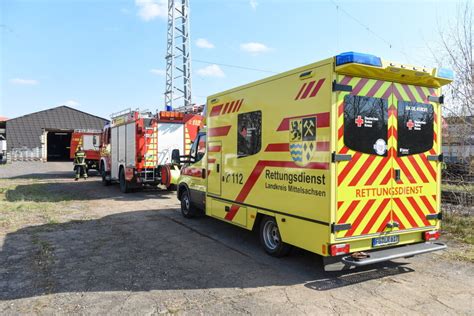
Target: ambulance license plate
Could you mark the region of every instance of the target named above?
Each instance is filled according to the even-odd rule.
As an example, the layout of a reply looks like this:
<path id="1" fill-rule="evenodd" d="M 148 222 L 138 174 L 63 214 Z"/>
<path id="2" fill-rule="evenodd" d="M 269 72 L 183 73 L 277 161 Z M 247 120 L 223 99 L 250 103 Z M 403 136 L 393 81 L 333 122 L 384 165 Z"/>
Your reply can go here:
<path id="1" fill-rule="evenodd" d="M 388 245 L 395 244 L 399 243 L 399 236 L 397 235 L 392 235 L 390 236 L 385 236 L 374 238 L 372 240 L 372 247 L 376 247 Z"/>

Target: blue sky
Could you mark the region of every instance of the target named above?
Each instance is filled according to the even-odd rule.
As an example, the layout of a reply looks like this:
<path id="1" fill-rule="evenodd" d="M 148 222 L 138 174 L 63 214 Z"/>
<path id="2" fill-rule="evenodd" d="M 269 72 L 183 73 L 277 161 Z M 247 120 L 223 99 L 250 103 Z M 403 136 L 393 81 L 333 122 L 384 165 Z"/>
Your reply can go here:
<path id="1" fill-rule="evenodd" d="M 0 0 L 0 115 L 11 118 L 63 104 L 104 117 L 128 107 L 154 110 L 164 108 L 166 35 L 166 0 L 161 0 Z M 457 1 L 373 1 L 219 0 L 190 0 L 191 12 L 192 68 L 193 100 L 203 104 L 207 95 L 266 77 L 269 73 L 227 67 L 218 64 L 228 64 L 278 72 L 284 71 L 347 51 L 367 52 L 391 60 L 419 65 L 434 66 L 427 44 L 435 46 L 438 40 L 437 28 L 455 19 Z"/>

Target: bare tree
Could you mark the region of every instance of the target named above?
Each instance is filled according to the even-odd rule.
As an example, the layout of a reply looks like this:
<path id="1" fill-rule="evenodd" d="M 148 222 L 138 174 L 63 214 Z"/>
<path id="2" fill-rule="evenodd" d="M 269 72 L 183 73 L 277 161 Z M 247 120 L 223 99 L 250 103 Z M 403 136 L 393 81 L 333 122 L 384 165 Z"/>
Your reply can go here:
<path id="1" fill-rule="evenodd" d="M 442 134 L 446 135 L 444 144 L 448 146 L 449 156 L 454 156 L 466 160 L 472 155 L 471 148 L 474 144 L 473 133 L 474 99 L 474 88 L 473 37 L 472 4 L 469 0 L 458 5 L 455 20 L 448 21 L 444 21 L 443 26 L 439 25 L 438 30 L 440 42 L 436 48 L 430 47 L 433 57 L 439 66 L 452 69 L 455 75 L 455 80 L 443 90 L 447 97 L 447 101 L 443 108 L 445 119 L 449 126 L 447 131 Z"/>
<path id="2" fill-rule="evenodd" d="M 448 114 L 465 117 L 474 115 L 474 88 L 473 83 L 474 79 L 473 56 L 473 32 L 472 9 L 470 0 L 465 2 L 466 3 L 458 5 L 457 14 L 455 21 L 449 21 L 448 26 L 438 28 L 441 42 L 441 46 L 437 50 L 431 49 L 434 57 L 438 64 L 450 67 L 455 72 L 455 79 L 446 92 L 450 98 L 450 102 L 447 106 Z"/>

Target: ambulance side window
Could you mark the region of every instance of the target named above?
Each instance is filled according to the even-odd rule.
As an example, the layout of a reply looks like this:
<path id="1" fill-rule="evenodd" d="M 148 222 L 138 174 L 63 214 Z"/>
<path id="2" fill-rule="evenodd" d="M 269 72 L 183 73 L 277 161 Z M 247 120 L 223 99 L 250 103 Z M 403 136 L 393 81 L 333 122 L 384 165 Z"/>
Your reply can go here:
<path id="1" fill-rule="evenodd" d="M 262 111 L 252 111 L 254 112 L 243 113 L 238 115 L 237 134 L 237 153 L 239 158 L 248 156 L 253 155 L 259 152 L 261 148 L 262 118 Z"/>
<path id="2" fill-rule="evenodd" d="M 433 134 L 434 110 L 432 104 L 427 104 L 404 101 L 398 101 L 398 125 L 397 129 L 398 133 L 398 156 L 406 156 L 425 152 L 429 150 L 433 147 Z"/>
<path id="3" fill-rule="evenodd" d="M 347 95 L 344 99 L 344 145 L 355 151 L 382 156 L 387 156 L 388 125 L 388 101 L 385 99 L 360 96 Z"/>
<path id="4" fill-rule="evenodd" d="M 201 136 L 200 134 L 199 140 L 198 138 L 196 157 L 196 161 L 200 161 L 204 156 L 206 151 L 206 136 L 207 135 L 203 134 Z"/>
<path id="5" fill-rule="evenodd" d="M 206 136 L 205 134 L 202 134 L 198 135 L 193 143 L 190 151 L 190 155 L 193 163 L 200 161 L 204 156 L 205 155 L 206 145 Z"/>

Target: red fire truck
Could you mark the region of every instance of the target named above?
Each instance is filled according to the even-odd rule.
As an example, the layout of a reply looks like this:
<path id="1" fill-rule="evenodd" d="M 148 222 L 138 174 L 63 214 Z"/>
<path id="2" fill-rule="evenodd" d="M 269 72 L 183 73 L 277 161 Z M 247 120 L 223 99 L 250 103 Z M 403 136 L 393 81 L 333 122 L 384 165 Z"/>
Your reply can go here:
<path id="1" fill-rule="evenodd" d="M 102 142 L 100 164 L 100 170 L 104 186 L 114 182 L 119 182 L 121 191 L 125 193 L 129 192 L 133 189 L 143 187 L 143 185 L 164 185 L 169 189 L 174 189 L 180 172 L 179 162 L 172 161 L 171 156 L 172 149 L 182 148 L 184 152 L 189 151 L 192 141 L 196 136 L 204 118 L 198 114 L 175 111 L 162 111 L 156 114 L 128 109 L 121 112 L 113 114 L 111 123 L 105 126 L 102 135 Z"/>
<path id="2" fill-rule="evenodd" d="M 70 158 L 74 159 L 75 154 L 79 145 L 85 151 L 87 168 L 88 170 L 93 169 L 99 170 L 98 169 L 100 158 L 100 154 L 101 138 L 102 130 L 86 129 L 76 129 L 72 134 L 70 148 Z"/>

